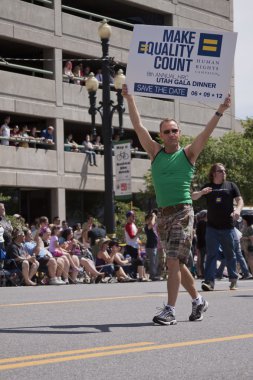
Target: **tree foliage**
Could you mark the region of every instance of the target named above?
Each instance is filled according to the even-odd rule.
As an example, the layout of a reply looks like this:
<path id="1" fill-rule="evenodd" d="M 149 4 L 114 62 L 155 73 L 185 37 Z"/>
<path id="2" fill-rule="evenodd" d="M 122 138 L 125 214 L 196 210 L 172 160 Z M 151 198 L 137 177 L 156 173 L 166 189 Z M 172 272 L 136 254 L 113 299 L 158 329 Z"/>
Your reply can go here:
<path id="1" fill-rule="evenodd" d="M 247 118 L 246 121 L 242 121 L 242 125 L 244 129 L 244 137 L 247 138 L 251 138 L 252 140 L 253 136 L 253 119 L 251 118 Z"/>

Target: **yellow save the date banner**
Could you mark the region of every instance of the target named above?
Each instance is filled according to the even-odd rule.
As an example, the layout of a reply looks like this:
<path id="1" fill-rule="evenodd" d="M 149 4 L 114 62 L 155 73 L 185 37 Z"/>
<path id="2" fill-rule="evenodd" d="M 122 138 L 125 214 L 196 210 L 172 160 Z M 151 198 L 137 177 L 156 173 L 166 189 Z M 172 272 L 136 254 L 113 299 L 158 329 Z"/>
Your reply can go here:
<path id="1" fill-rule="evenodd" d="M 176 99 L 183 98 L 196 101 L 215 102 L 221 103 L 227 95 L 229 91 L 235 52 L 237 33 L 231 32 L 218 32 L 196 29 L 178 28 L 167 26 L 135 25 L 127 65 L 126 81 L 129 93 L 138 95 L 162 98 L 172 98 Z"/>

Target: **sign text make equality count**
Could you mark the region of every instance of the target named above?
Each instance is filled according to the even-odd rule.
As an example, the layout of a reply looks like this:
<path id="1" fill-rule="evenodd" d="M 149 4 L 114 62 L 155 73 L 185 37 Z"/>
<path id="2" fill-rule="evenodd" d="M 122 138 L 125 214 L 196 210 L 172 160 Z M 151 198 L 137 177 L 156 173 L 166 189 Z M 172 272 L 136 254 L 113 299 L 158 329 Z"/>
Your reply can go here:
<path id="1" fill-rule="evenodd" d="M 134 93 L 144 96 L 176 98 L 185 98 L 193 100 L 198 100 L 216 102 L 221 102 L 227 95 L 229 91 L 237 34 L 232 32 L 218 32 L 177 28 L 162 26 L 135 25 L 129 55 L 127 70 L 127 82 L 129 93 Z"/>

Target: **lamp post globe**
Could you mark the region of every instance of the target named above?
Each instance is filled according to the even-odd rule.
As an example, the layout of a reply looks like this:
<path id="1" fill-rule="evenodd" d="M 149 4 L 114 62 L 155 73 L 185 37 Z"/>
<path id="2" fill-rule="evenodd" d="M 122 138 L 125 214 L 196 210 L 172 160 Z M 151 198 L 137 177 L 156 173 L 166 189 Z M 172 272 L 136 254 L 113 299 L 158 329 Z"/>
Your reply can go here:
<path id="1" fill-rule="evenodd" d="M 99 87 L 99 83 L 95 76 L 93 72 L 91 72 L 88 76 L 88 77 L 85 82 L 85 84 L 86 88 L 89 93 L 91 92 L 95 92 L 97 91 Z"/>
<path id="2" fill-rule="evenodd" d="M 122 69 L 119 69 L 116 74 L 114 80 L 114 86 L 116 90 L 117 96 L 117 109 L 119 117 L 119 135 L 122 137 L 124 135 L 123 124 L 123 114 L 125 110 L 123 102 L 122 90 L 122 86 L 125 82 L 126 77 L 125 76 Z"/>
<path id="3" fill-rule="evenodd" d="M 122 69 L 119 69 L 115 76 L 114 81 L 114 85 L 116 90 L 122 90 L 122 86 L 125 82 L 126 77 L 125 76 Z"/>
<path id="4" fill-rule="evenodd" d="M 99 87 L 99 83 L 95 76 L 93 72 L 91 72 L 88 77 L 85 83 L 86 88 L 89 94 L 90 107 L 88 112 L 91 116 L 92 128 L 92 133 L 93 137 L 95 137 L 97 133 L 96 131 L 95 118 L 97 112 L 96 103 L 96 93 Z"/>
<path id="5" fill-rule="evenodd" d="M 101 40 L 104 39 L 110 39 L 112 31 L 111 28 L 112 27 L 108 24 L 106 19 L 103 19 L 100 23 L 100 25 L 98 29 L 98 33 Z"/>

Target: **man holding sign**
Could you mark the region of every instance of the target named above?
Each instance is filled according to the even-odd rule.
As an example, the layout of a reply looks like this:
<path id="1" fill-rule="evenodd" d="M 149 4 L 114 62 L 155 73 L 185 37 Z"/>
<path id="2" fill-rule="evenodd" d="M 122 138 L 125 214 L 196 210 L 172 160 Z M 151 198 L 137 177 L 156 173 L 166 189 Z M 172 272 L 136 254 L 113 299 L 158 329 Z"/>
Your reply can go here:
<path id="1" fill-rule="evenodd" d="M 129 94 L 127 86 L 123 85 L 122 93 L 128 103 L 129 115 L 134 128 L 143 147 L 149 155 L 152 162 L 151 169 L 158 207 L 158 230 L 163 248 L 165 249 L 167 258 L 168 280 L 167 286 L 168 292 L 168 301 L 167 305 L 163 307 L 160 313 L 153 318 L 153 322 L 160 325 L 173 325 L 177 323 L 175 316 L 175 307 L 180 285 L 181 283 L 192 298 L 192 312 L 188 319 L 191 321 L 201 321 L 203 318 L 203 313 L 208 309 L 208 304 L 197 291 L 195 285 L 194 280 L 186 265 L 190 252 L 193 234 L 193 227 L 194 215 L 191 198 L 190 187 L 194 172 L 194 166 L 198 157 L 223 114 L 230 106 L 231 101 L 229 96 L 225 99 L 224 103 L 220 105 L 217 111 L 208 123 L 205 128 L 194 140 L 191 144 L 183 148 L 179 145 L 180 131 L 177 122 L 173 119 L 164 119 L 160 124 L 160 137 L 164 145 L 161 145 L 152 139 L 148 131 L 143 125 L 133 96 Z"/>

